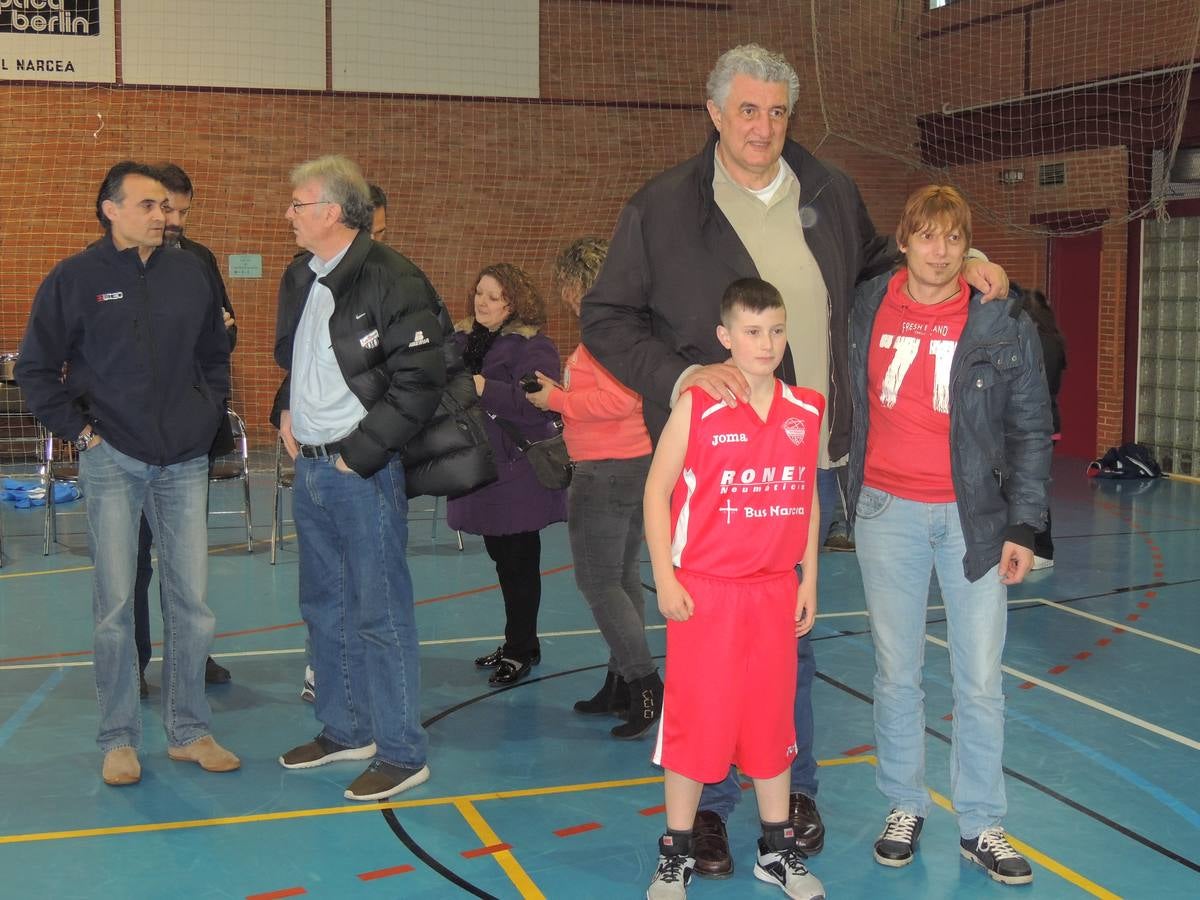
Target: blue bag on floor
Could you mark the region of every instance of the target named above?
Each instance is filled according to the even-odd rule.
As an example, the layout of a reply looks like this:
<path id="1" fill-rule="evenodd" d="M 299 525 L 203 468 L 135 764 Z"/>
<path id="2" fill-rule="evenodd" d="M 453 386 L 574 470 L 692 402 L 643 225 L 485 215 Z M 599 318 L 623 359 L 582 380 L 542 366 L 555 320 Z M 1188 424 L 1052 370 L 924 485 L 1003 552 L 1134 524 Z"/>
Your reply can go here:
<path id="1" fill-rule="evenodd" d="M 3 483 L 3 489 L 0 493 L 0 499 L 19 509 L 45 506 L 46 502 L 45 490 L 40 482 L 34 481 L 25 482 L 6 478 Z M 54 501 L 56 505 L 73 502 L 83 495 L 77 485 L 70 483 L 54 483 Z"/>

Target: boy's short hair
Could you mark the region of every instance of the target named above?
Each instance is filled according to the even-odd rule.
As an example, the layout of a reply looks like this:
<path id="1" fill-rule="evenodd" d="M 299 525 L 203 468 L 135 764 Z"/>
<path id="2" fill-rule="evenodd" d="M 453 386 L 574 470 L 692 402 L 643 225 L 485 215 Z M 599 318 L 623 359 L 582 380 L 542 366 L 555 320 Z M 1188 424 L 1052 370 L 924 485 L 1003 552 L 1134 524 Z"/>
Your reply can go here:
<path id="1" fill-rule="evenodd" d="M 733 311 L 738 308 L 754 313 L 760 313 L 769 309 L 786 308 L 782 296 L 776 287 L 764 280 L 756 277 L 737 279 L 727 287 L 722 298 L 720 313 L 721 323 L 728 327 Z"/>
<path id="2" fill-rule="evenodd" d="M 972 233 L 971 212 L 966 200 L 958 190 L 946 185 L 928 185 L 913 192 L 906 201 L 896 232 L 897 245 L 907 245 L 913 234 L 932 226 L 944 231 L 959 231 L 967 247 L 971 247 Z"/>

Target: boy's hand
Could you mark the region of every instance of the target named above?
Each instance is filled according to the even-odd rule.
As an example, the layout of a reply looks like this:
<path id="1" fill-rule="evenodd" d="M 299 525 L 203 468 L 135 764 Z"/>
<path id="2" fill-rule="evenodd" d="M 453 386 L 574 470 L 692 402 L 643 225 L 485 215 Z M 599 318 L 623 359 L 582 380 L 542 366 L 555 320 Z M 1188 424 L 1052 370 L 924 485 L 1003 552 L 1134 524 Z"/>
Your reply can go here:
<path id="1" fill-rule="evenodd" d="M 673 575 L 666 579 L 656 579 L 656 585 L 659 610 L 664 617 L 670 620 L 681 622 L 687 621 L 694 612 L 694 602 L 688 593 Z"/>
<path id="2" fill-rule="evenodd" d="M 797 593 L 797 601 L 795 613 L 795 632 L 797 638 L 809 633 L 815 622 L 817 603 L 815 580 L 800 583 Z"/>
<path id="3" fill-rule="evenodd" d="M 1000 581 L 1007 586 L 1021 583 L 1032 567 L 1034 554 L 1032 550 L 1010 541 L 1006 541 L 1003 546 L 999 567 Z"/>

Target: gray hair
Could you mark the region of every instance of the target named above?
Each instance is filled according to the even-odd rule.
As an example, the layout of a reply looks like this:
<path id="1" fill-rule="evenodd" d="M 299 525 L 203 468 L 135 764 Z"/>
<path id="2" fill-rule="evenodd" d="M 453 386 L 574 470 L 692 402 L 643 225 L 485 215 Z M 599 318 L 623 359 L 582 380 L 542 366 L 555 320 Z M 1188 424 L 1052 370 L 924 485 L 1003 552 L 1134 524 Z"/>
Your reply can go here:
<path id="1" fill-rule="evenodd" d="M 321 186 L 321 199 L 338 204 L 341 209 L 341 223 L 355 230 L 371 230 L 373 208 L 368 185 L 359 167 L 346 157 L 338 155 L 328 155 L 302 163 L 294 168 L 291 174 L 291 181 L 294 188 L 310 181 L 318 181 Z"/>
<path id="2" fill-rule="evenodd" d="M 760 81 L 776 83 L 786 83 L 788 95 L 788 110 L 789 117 L 799 96 L 799 81 L 796 71 L 782 54 L 772 52 L 757 44 L 751 43 L 737 46 L 725 52 L 717 61 L 708 78 L 706 86 L 708 99 L 712 100 L 718 107 L 724 107 L 735 75 L 743 74 Z"/>

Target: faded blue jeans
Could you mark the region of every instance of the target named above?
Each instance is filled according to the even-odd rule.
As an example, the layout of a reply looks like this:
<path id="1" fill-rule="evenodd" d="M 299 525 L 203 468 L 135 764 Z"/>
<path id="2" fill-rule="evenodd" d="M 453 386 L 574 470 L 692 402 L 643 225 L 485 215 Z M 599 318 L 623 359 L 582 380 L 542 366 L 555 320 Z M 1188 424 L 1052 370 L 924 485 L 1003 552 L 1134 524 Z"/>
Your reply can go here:
<path id="1" fill-rule="evenodd" d="M 308 459 L 296 457 L 293 512 L 298 537 L 300 610 L 311 636 L 312 666 L 318 676 L 314 710 L 324 736 L 346 747 L 363 747 L 375 741 L 379 760 L 401 767 L 418 769 L 426 763 L 428 739 L 419 719 L 420 686 L 419 648 L 412 583 L 406 559 L 408 507 L 403 467 L 396 458 L 369 479 L 336 470 L 333 458 Z"/>
<path id="2" fill-rule="evenodd" d="M 814 736 L 814 720 L 811 690 L 816 671 L 815 658 L 810 632 L 797 641 L 797 680 L 794 707 L 795 726 L 798 752 L 792 763 L 790 792 L 803 794 L 815 799 L 818 790 L 817 765 L 813 750 Z M 721 782 L 704 786 L 698 808 L 715 812 L 725 821 L 739 800 L 741 793 L 736 769 L 732 766 L 729 776 Z M 835 512 L 840 509 L 836 469 L 818 469 L 817 488 L 820 510 L 820 521 L 817 533 L 818 542 L 823 541 Z M 818 568 L 818 593 L 820 584 Z"/>
<path id="3" fill-rule="evenodd" d="M 892 808 L 925 817 L 931 801 L 925 782 L 925 716 L 922 674 L 926 642 L 926 617 L 931 573 L 936 573 L 946 612 L 953 698 L 950 787 L 962 837 L 974 838 L 987 827 L 999 824 L 1007 809 L 1002 767 L 1004 727 L 1001 657 L 1006 635 L 1007 591 L 994 568 L 972 584 L 963 573 L 964 542 L 957 504 L 912 502 L 864 485 L 857 504 L 856 540 L 876 658 L 873 710 L 877 761 L 876 781 Z"/>
<path id="4" fill-rule="evenodd" d="M 208 455 L 165 467 L 142 463 L 103 441 L 80 455 L 80 479 L 86 501 L 89 541 L 94 562 L 94 670 L 100 714 L 98 744 L 103 751 L 140 746 L 141 736 L 138 667 L 132 616 L 139 529 L 143 506 L 158 543 L 164 632 L 162 712 L 167 739 L 172 746 L 188 745 L 210 733 L 211 710 L 205 696 L 204 670 L 215 630 L 215 618 L 206 604 Z"/>

